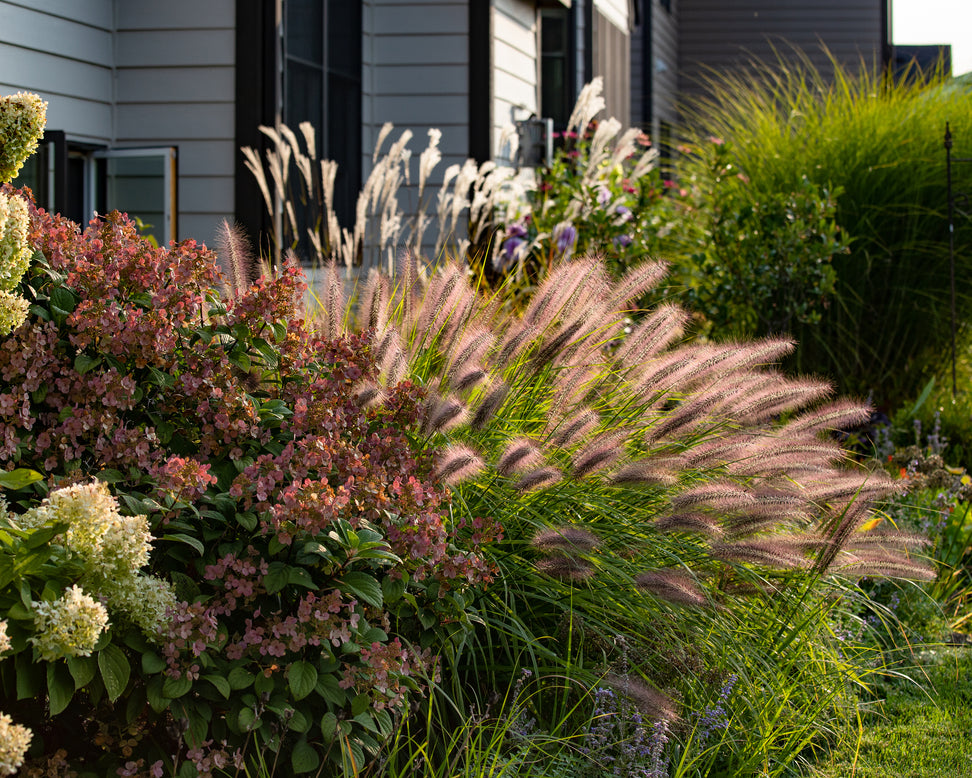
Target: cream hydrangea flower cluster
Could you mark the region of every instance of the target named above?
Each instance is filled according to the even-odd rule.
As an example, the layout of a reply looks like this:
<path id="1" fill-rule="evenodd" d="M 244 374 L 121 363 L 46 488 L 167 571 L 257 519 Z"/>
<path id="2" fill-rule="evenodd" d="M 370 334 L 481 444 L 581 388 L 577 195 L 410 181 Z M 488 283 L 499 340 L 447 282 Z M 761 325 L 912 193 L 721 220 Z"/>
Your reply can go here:
<path id="1" fill-rule="evenodd" d="M 9 715 L 0 713 L 0 776 L 6 776 L 15 775 L 22 764 L 32 738 L 32 731 L 26 727 L 13 723 Z"/>
<path id="2" fill-rule="evenodd" d="M 0 97 L 0 183 L 10 182 L 16 176 L 26 159 L 35 152 L 46 125 L 46 117 L 47 103 L 35 94 L 21 92 L 11 96 Z"/>
<path id="3" fill-rule="evenodd" d="M 52 602 L 33 602 L 35 637 L 31 638 L 42 659 L 48 661 L 75 656 L 90 656 L 99 638 L 108 625 L 108 613 L 105 607 L 76 585 L 72 585 L 63 596 Z"/>
<path id="4" fill-rule="evenodd" d="M 66 523 L 68 527 L 64 536 L 64 544 L 72 552 L 83 558 L 89 570 L 108 576 L 123 575 L 127 572 L 136 571 L 147 564 L 153 538 L 149 531 L 146 516 L 123 516 L 119 513 L 118 504 L 105 483 L 97 480 L 86 484 L 77 484 L 55 490 L 41 504 L 24 515 L 22 521 L 33 526 L 48 526 L 55 523 Z"/>
<path id="5" fill-rule="evenodd" d="M 7 624 L 6 620 L 0 620 L 0 654 L 4 653 L 10 650 L 12 646 L 8 635 L 7 634 Z"/>
<path id="6" fill-rule="evenodd" d="M 81 558 L 86 571 L 83 581 L 88 588 L 103 597 L 111 608 L 125 614 L 150 637 L 159 637 L 168 609 L 175 606 L 176 598 L 170 585 L 159 579 L 141 574 L 140 569 L 148 563 L 152 539 L 146 516 L 124 516 L 119 513 L 118 504 L 103 482 L 95 481 L 85 484 L 78 484 L 53 491 L 41 504 L 18 518 L 22 526 L 37 527 L 63 523 L 68 525 L 61 538 L 66 550 Z"/>
<path id="7" fill-rule="evenodd" d="M 31 253 L 27 240 L 29 221 L 27 206 L 22 198 L 0 194 L 0 335 L 6 335 L 25 321 L 29 305 L 26 299 L 12 293 L 28 268 Z M 19 93 L 12 96 L 0 97 L 0 183 L 9 182 L 15 177 L 25 161 L 36 149 L 46 123 L 47 104 L 34 94 Z"/>

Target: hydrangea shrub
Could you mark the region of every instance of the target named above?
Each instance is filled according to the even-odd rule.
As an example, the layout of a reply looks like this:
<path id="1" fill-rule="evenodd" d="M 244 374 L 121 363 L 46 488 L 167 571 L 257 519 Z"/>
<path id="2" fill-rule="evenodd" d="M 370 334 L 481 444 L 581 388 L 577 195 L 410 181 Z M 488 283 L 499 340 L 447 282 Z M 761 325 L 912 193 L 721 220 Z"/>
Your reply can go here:
<path id="1" fill-rule="evenodd" d="M 116 213 L 93 221 L 85 231 L 28 203 L 32 262 L 20 289 L 31 304 L 28 320 L 0 343 L 0 463 L 9 472 L 38 471 L 45 480 L 8 491 L 6 572 L 0 594 L 12 631 L 16 657 L 1 661 L 2 695 L 34 729 L 36 758 L 64 760 L 80 773 L 211 775 L 219 766 L 250 764 L 268 749 L 294 774 L 320 770 L 325 762 L 363 767 L 410 702 L 436 676 L 436 652 L 468 631 L 467 588 L 490 579 L 490 568 L 475 549 L 474 531 L 450 525 L 446 490 L 434 472 L 433 450 L 416 442 L 423 392 L 406 380 L 383 387 L 383 403 L 369 407 L 361 390 L 378 375 L 368 332 L 327 339 L 309 332 L 296 310 L 304 284 L 293 266 L 226 300 L 215 291 L 220 279 L 212 253 L 191 241 L 160 250 L 140 238 L 131 222 Z M 52 718 L 23 701 L 47 694 Z M 133 737 L 140 743 L 126 761 L 117 746 Z"/>

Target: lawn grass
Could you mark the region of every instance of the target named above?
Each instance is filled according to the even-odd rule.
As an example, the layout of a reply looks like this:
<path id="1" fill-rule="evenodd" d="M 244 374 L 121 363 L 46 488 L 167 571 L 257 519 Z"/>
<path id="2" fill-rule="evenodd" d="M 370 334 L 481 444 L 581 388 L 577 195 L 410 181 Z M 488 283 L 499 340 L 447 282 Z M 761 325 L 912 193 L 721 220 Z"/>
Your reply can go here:
<path id="1" fill-rule="evenodd" d="M 816 778 L 951 778 L 972 775 L 972 646 L 930 648 L 915 655 L 918 664 L 903 677 L 887 678 L 873 688 L 874 703 L 864 706 L 857 745 L 852 738 L 845 749 L 833 753 L 828 761 L 821 764 L 814 774 Z"/>

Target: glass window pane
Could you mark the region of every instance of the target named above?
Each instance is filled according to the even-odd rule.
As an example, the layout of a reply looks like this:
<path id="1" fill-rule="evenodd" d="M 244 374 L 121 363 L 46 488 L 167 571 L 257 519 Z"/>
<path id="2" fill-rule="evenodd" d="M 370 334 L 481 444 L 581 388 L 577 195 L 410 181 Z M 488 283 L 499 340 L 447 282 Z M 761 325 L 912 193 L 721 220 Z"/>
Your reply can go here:
<path id="1" fill-rule="evenodd" d="M 288 57 L 297 57 L 309 62 L 323 65 L 323 9 L 321 0 L 286 0 L 286 52 Z"/>

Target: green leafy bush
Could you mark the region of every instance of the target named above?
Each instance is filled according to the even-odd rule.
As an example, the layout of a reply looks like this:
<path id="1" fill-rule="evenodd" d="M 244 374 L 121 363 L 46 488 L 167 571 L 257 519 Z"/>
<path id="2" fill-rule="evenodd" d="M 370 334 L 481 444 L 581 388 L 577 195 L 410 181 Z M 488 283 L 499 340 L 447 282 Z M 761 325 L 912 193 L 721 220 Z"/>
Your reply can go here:
<path id="1" fill-rule="evenodd" d="M 731 162 L 734 157 L 731 145 L 713 137 L 703 148 L 695 150 L 705 161 L 692 181 L 682 181 L 690 193 L 676 205 L 676 224 L 668 243 L 677 247 L 673 281 L 685 287 L 685 302 L 706 319 L 703 332 L 717 338 L 789 333 L 798 325 L 819 323 L 826 312 L 834 292 L 836 274 L 831 262 L 834 255 L 847 252 L 847 242 L 835 223 L 836 201 L 841 191 L 830 192 L 803 177 L 792 191 L 755 191 L 748 177 Z"/>
<path id="2" fill-rule="evenodd" d="M 950 121 L 957 153 L 972 141 L 972 117 L 967 110 L 968 90 L 958 81 L 907 79 L 891 83 L 861 67 L 853 70 L 834 62 L 833 79 L 825 78 L 794 52 L 777 63 L 731 74 L 714 74 L 708 80 L 709 96 L 693 107 L 693 120 L 705 135 L 715 135 L 731 145 L 731 163 L 750 178 L 745 190 L 752 202 L 770 202 L 790 192 L 801 192 L 805 177 L 818 192 L 828 192 L 837 202 L 836 220 L 851 249 L 848 254 L 834 254 L 835 283 L 833 300 L 818 322 L 797 323 L 792 333 L 799 342 L 794 365 L 800 370 L 829 376 L 842 391 L 870 393 L 881 407 L 895 407 L 917 396 L 927 377 L 924 372 L 937 366 L 948 352 L 951 334 L 948 235 L 946 219 L 944 134 L 946 121 Z M 972 297 L 966 293 L 972 282 L 972 223 L 964 221 L 956 232 L 958 308 L 960 326 L 972 316 Z M 701 176 L 710 163 L 703 157 Z"/>

